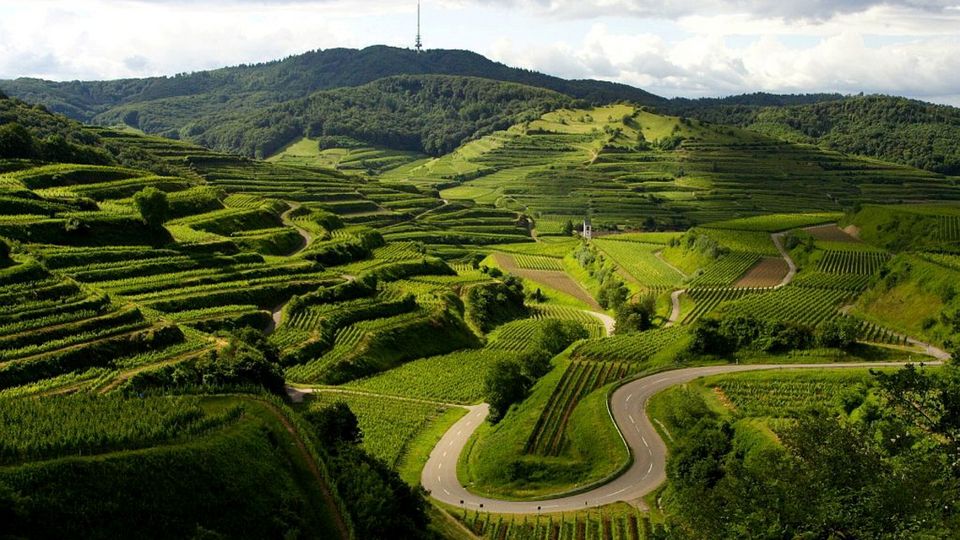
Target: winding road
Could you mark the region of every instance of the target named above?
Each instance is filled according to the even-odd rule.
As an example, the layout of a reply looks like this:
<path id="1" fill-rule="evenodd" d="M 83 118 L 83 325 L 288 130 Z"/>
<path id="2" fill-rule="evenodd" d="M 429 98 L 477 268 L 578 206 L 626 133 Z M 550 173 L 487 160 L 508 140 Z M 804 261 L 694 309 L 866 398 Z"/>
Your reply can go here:
<path id="1" fill-rule="evenodd" d="M 728 365 L 688 368 L 660 373 L 626 383 L 612 393 L 609 408 L 624 441 L 630 450 L 633 460 L 626 471 L 607 483 L 579 494 L 541 501 L 506 501 L 476 495 L 467 491 L 457 479 L 457 462 L 470 437 L 488 415 L 487 404 L 468 407 L 469 412 L 446 432 L 432 452 L 421 475 L 421 483 L 435 499 L 454 506 L 500 513 L 524 514 L 528 513 L 572 511 L 596 507 L 620 501 L 642 504 L 641 499 L 656 489 L 666 478 L 665 467 L 667 450 L 663 441 L 646 414 L 647 401 L 655 394 L 671 386 L 685 383 L 704 376 L 751 371 L 786 369 L 839 369 L 902 366 L 906 363 L 849 363 L 843 364 Z"/>

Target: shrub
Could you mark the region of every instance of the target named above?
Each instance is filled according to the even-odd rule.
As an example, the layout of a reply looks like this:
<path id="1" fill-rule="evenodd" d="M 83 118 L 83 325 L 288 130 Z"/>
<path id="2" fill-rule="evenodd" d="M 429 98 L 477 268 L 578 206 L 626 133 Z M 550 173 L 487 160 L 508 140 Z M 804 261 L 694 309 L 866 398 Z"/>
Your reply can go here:
<path id="1" fill-rule="evenodd" d="M 145 224 L 152 228 L 160 228 L 166 219 L 169 212 L 169 204 L 166 193 L 163 192 L 154 187 L 147 187 L 133 196 L 133 202 Z"/>

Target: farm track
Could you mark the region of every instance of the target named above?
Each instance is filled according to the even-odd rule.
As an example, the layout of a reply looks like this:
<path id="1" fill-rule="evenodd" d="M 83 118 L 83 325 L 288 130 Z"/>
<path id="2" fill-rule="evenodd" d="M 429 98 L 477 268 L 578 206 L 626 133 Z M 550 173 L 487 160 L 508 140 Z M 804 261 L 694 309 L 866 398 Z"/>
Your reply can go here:
<path id="1" fill-rule="evenodd" d="M 771 238 L 777 249 L 787 264 L 788 268 L 788 272 L 779 285 L 777 285 L 773 288 L 781 288 L 791 283 L 796 275 L 798 269 L 795 263 L 783 245 L 783 239 L 787 233 L 785 232 L 771 234 Z"/>
<path id="2" fill-rule="evenodd" d="M 280 215 L 281 222 L 286 226 L 290 227 L 296 230 L 303 240 L 302 244 L 287 256 L 291 257 L 300 253 L 309 246 L 313 239 L 313 235 L 308 231 L 299 226 L 289 218 L 291 214 L 302 207 L 300 203 L 292 201 L 283 201 L 291 207 Z"/>
<path id="3" fill-rule="evenodd" d="M 686 293 L 686 289 L 682 289 L 671 292 L 671 299 L 672 309 L 671 314 L 665 326 L 669 327 L 678 324 L 680 320 L 681 311 L 680 296 Z"/>
<path id="4" fill-rule="evenodd" d="M 684 279 L 690 278 L 689 276 L 681 270 L 669 262 L 662 256 L 663 250 L 661 249 L 653 253 L 656 258 L 657 258 L 667 266 L 673 270 Z"/>
<path id="5" fill-rule="evenodd" d="M 686 368 L 652 375 L 626 383 L 613 392 L 609 404 L 609 409 L 624 442 L 631 452 L 632 462 L 625 471 L 601 485 L 578 494 L 534 501 L 510 501 L 490 498 L 471 493 L 464 488 L 457 477 L 458 461 L 473 433 L 486 418 L 489 411 L 487 404 L 469 407 L 470 412 L 448 430 L 434 448 L 421 475 L 421 483 L 435 499 L 453 506 L 496 513 L 531 514 L 582 510 L 622 501 L 642 506 L 642 498 L 655 490 L 666 478 L 665 468 L 667 448 L 646 412 L 647 401 L 654 395 L 672 386 L 686 383 L 705 376 L 753 371 L 788 369 L 860 369 L 874 367 L 899 367 L 907 363 L 891 363 L 732 365 Z M 939 360 L 929 365 L 940 365 Z"/>
<path id="6" fill-rule="evenodd" d="M 276 331 L 282 322 L 283 318 L 283 310 L 289 302 L 289 300 L 281 304 L 274 308 L 271 312 L 271 323 L 264 331 L 265 335 L 269 335 Z M 348 282 L 352 282 L 356 280 L 356 276 L 346 274 L 342 274 L 340 277 Z"/>
<path id="7" fill-rule="evenodd" d="M 615 319 L 606 314 L 594 311 L 587 310 L 583 310 L 583 312 L 599 320 L 603 323 L 607 337 L 612 336 L 615 331 L 616 323 Z"/>

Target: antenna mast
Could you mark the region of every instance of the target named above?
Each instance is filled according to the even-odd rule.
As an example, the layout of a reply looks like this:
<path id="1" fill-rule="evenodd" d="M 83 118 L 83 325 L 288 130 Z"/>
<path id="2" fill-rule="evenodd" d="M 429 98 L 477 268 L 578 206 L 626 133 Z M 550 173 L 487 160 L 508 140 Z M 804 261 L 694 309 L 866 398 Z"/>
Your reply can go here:
<path id="1" fill-rule="evenodd" d="M 420 1 L 418 0 L 417 9 L 417 33 L 416 37 L 415 48 L 418 53 L 422 52 L 421 29 L 421 12 Z"/>

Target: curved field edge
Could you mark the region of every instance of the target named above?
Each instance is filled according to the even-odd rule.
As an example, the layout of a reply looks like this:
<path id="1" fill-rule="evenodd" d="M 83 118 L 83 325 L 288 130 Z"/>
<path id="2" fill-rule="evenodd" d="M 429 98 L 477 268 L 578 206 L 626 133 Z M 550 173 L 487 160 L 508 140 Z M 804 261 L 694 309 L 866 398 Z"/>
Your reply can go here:
<path id="1" fill-rule="evenodd" d="M 32 534 L 43 536 L 80 535 L 85 523 L 98 523 L 98 534 L 125 536 L 136 530 L 169 537 L 194 535 L 202 529 L 238 537 L 282 535 L 294 530 L 315 538 L 353 538 L 352 528 L 340 502 L 326 479 L 325 468 L 313 445 L 297 428 L 297 421 L 279 401 L 245 396 L 203 397 L 204 409 L 240 404 L 244 411 L 236 422 L 192 438 L 142 449 L 83 456 L 69 456 L 0 468 L 0 481 L 18 491 L 29 494 L 27 513 Z M 125 501 L 122 505 L 101 503 L 119 496 Z"/>

